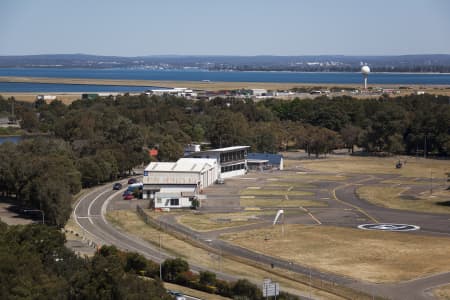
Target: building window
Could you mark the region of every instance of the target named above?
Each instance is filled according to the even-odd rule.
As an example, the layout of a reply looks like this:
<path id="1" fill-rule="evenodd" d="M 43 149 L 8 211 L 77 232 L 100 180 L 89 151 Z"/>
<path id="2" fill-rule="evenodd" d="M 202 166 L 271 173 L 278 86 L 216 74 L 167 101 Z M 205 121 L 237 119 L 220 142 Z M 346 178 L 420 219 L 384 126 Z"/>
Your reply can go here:
<path id="1" fill-rule="evenodd" d="M 179 199 L 177 198 L 174 198 L 170 199 L 170 206 L 179 206 Z"/>

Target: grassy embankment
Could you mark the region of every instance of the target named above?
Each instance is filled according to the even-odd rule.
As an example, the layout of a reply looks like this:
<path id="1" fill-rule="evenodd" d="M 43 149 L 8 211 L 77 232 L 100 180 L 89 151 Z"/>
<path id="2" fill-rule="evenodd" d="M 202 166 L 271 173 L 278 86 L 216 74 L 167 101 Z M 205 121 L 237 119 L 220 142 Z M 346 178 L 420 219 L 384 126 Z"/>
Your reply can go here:
<path id="1" fill-rule="evenodd" d="M 138 217 L 136 213 L 131 211 L 120 210 L 118 211 L 110 211 L 107 216 L 108 220 L 123 230 L 141 238 L 146 241 L 155 245 L 159 245 L 159 236 L 161 236 L 163 248 L 167 251 L 175 256 L 187 259 L 190 263 L 198 265 L 208 269 L 214 272 L 222 271 L 240 278 L 245 278 L 259 285 L 264 278 L 272 278 L 273 281 L 279 282 L 284 291 L 294 294 L 305 296 L 311 294 L 316 299 L 342 299 L 342 298 L 313 287 L 308 285 L 308 279 L 296 274 L 284 271 L 278 274 L 278 269 L 268 273 L 268 266 L 254 266 L 242 262 L 236 258 L 222 255 L 197 246 L 147 225 Z M 352 291 L 345 291 L 350 295 Z M 304 280 L 303 283 L 299 280 Z"/>

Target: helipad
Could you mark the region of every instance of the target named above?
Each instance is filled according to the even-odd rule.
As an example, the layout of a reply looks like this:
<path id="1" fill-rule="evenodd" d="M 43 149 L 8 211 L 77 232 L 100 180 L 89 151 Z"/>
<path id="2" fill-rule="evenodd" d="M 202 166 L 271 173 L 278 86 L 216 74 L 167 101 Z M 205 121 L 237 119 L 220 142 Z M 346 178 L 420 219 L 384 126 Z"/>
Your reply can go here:
<path id="1" fill-rule="evenodd" d="M 372 230 L 391 231 L 413 231 L 418 230 L 421 228 L 419 226 L 406 224 L 402 224 L 384 223 L 378 223 L 374 224 L 363 224 L 358 226 L 359 229 L 368 230 Z"/>

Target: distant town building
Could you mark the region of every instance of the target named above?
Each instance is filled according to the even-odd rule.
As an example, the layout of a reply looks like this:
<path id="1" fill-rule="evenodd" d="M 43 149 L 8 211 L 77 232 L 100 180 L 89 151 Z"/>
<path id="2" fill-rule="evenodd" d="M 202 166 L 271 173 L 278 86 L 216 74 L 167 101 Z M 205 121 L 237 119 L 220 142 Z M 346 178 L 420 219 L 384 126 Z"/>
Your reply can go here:
<path id="1" fill-rule="evenodd" d="M 164 95 L 171 95 L 180 97 L 184 97 L 188 98 L 192 97 L 196 97 L 198 95 L 192 89 L 184 88 L 175 88 L 171 89 L 151 89 L 146 91 L 146 94 L 149 95 L 163 96 Z"/>

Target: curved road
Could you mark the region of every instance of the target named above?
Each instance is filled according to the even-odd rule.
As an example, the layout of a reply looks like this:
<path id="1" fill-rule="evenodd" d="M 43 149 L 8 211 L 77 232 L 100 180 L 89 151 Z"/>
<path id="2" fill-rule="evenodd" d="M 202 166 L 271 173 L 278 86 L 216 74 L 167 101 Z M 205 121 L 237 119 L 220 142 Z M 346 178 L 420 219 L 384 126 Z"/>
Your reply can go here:
<path id="1" fill-rule="evenodd" d="M 409 299 L 433 299 L 427 290 L 450 282 L 450 272 L 431 276 L 393 285 L 385 284 L 371 284 L 355 280 L 342 276 L 320 272 L 276 258 L 255 253 L 246 249 L 234 246 L 216 239 L 207 241 L 205 245 L 211 246 L 221 251 L 244 257 L 260 263 L 274 264 L 278 268 L 282 268 L 329 281 L 338 283 L 366 292 L 395 299 L 405 299 L 405 295 Z M 93 236 L 97 244 L 103 244 L 114 245 L 123 250 L 137 252 L 154 261 L 159 262 L 172 257 L 163 251 L 160 252 L 159 248 L 133 236 L 123 233 L 107 222 L 104 216 L 109 203 L 114 197 L 119 197 L 123 190 L 113 191 L 110 184 L 97 188 L 80 198 L 74 209 L 73 216 L 78 225 L 86 232 Z M 401 211 L 378 207 L 361 200 L 357 197 L 355 191 L 357 186 L 356 182 L 339 186 L 334 189 L 335 200 L 357 207 L 380 222 L 407 223 L 420 225 L 425 231 L 435 234 L 450 234 L 449 220 L 448 216 L 444 216 Z M 228 280 L 236 280 L 235 277 L 222 273 L 217 273 L 220 278 Z M 181 226 L 172 220 L 166 220 L 175 227 L 180 227 L 181 232 L 186 233 L 186 228 Z M 197 272 L 203 269 L 194 265 L 190 267 Z M 364 177 L 364 181 L 377 181 L 377 179 Z M 198 236 L 198 232 L 192 232 L 191 236 Z M 432 215 L 433 221 L 429 220 Z"/>
<path id="2" fill-rule="evenodd" d="M 82 230 L 92 236 L 97 245 L 114 245 L 120 249 L 126 251 L 131 251 L 139 253 L 149 259 L 158 263 L 163 261 L 168 258 L 174 258 L 162 250 L 160 251 L 159 247 L 150 244 L 134 236 L 129 235 L 121 231 L 109 224 L 105 217 L 106 209 L 111 200 L 121 195 L 125 189 L 115 191 L 111 189 L 111 184 L 99 187 L 81 197 L 74 207 L 73 216 L 76 222 Z M 215 272 L 219 277 L 226 280 L 236 280 L 238 279 L 225 273 Z M 190 265 L 191 269 L 198 272 L 204 269 L 194 265 Z"/>

